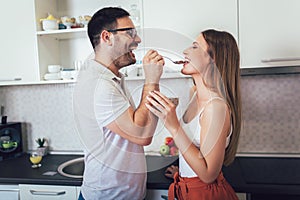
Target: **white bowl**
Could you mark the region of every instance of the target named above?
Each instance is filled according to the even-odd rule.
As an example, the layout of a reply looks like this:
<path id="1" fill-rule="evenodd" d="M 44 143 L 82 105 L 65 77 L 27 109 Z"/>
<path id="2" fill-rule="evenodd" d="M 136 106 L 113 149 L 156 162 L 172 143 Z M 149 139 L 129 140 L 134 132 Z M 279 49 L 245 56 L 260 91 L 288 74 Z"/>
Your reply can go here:
<path id="1" fill-rule="evenodd" d="M 43 30 L 47 31 L 48 30 L 58 30 L 58 26 L 59 28 L 57 21 L 58 20 L 52 20 L 44 19 L 42 22 L 42 26 Z"/>
<path id="2" fill-rule="evenodd" d="M 62 67 L 59 65 L 48 65 L 48 72 L 51 73 L 57 73 L 61 71 Z"/>

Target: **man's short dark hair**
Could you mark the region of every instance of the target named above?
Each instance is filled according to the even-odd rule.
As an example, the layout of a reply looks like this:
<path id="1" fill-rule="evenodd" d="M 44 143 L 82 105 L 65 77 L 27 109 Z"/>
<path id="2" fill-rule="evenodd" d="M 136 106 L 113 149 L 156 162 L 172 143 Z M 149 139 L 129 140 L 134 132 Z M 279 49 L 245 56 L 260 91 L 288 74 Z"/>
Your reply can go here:
<path id="1" fill-rule="evenodd" d="M 100 34 L 103 30 L 107 29 L 107 30 L 111 29 L 115 29 L 117 25 L 117 19 L 125 17 L 130 15 L 127 11 L 121 8 L 117 7 L 107 7 L 99 10 L 93 15 L 89 23 L 88 24 L 88 36 L 93 47 L 94 48 L 99 44 L 100 40 Z"/>

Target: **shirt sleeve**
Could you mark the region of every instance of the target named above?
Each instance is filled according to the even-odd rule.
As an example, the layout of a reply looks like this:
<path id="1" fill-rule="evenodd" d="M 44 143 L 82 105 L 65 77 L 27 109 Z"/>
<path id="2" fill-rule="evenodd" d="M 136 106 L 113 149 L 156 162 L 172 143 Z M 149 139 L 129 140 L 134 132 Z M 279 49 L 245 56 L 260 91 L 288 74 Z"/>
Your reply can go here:
<path id="1" fill-rule="evenodd" d="M 123 91 L 119 85 L 112 80 L 110 80 L 100 79 L 97 84 L 97 87 L 95 88 L 94 103 L 94 109 L 96 118 L 98 123 L 102 126 L 107 126 L 107 125 L 115 120 L 130 107 L 130 104 L 128 99 Z"/>

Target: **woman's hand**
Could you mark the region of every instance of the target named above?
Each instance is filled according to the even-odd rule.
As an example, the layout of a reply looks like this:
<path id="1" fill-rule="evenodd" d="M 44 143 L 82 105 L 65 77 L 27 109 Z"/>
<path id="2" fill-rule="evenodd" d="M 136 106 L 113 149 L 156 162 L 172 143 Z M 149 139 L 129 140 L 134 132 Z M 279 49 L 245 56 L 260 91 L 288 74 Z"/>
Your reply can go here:
<path id="1" fill-rule="evenodd" d="M 179 171 L 179 170 L 178 166 L 171 165 L 171 166 L 167 168 L 165 172 L 166 172 L 165 175 L 166 177 L 170 178 L 174 178 L 175 173 Z"/>
<path id="2" fill-rule="evenodd" d="M 149 103 L 146 103 L 146 107 L 155 115 L 161 119 L 164 123 L 164 125 L 169 131 L 172 135 L 176 134 L 177 131 L 180 125 L 176 112 L 176 105 L 170 100 L 168 98 L 158 91 L 153 91 L 149 93 L 149 96 L 147 96 Z"/>

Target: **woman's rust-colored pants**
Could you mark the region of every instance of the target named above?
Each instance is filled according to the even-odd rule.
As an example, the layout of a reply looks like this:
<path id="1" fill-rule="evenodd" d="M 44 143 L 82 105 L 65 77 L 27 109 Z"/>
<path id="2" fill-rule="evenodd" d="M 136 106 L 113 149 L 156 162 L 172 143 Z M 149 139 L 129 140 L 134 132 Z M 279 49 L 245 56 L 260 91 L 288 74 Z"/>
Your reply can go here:
<path id="1" fill-rule="evenodd" d="M 203 182 L 197 177 L 190 178 L 180 177 L 178 171 L 174 176 L 174 182 L 170 185 L 168 193 L 168 200 L 174 200 L 175 196 L 178 200 L 239 200 L 233 189 L 230 185 L 225 179 L 221 171 L 217 179 L 212 183 L 207 184 Z"/>

